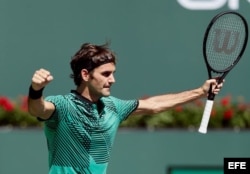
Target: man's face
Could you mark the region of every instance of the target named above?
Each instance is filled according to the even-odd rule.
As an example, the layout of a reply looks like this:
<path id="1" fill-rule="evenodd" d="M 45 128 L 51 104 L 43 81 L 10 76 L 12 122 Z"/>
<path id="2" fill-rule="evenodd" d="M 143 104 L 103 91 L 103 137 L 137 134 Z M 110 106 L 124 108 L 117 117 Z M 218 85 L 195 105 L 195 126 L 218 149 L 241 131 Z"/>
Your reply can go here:
<path id="1" fill-rule="evenodd" d="M 110 89 L 113 83 L 115 83 L 114 73 L 116 68 L 114 63 L 106 63 L 96 68 L 91 72 L 90 73 L 90 78 L 88 84 L 90 94 L 92 97 L 99 98 L 103 96 L 109 96 L 110 94 Z"/>

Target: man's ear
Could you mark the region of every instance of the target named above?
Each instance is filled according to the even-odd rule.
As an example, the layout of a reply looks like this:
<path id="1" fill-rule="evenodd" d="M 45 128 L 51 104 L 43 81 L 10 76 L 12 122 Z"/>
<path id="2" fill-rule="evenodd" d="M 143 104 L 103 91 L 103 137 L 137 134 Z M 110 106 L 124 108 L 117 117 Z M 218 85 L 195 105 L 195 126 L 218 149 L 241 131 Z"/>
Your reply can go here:
<path id="1" fill-rule="evenodd" d="M 82 69 L 81 72 L 81 76 L 83 80 L 84 81 L 88 81 L 89 79 L 89 73 L 87 69 Z"/>

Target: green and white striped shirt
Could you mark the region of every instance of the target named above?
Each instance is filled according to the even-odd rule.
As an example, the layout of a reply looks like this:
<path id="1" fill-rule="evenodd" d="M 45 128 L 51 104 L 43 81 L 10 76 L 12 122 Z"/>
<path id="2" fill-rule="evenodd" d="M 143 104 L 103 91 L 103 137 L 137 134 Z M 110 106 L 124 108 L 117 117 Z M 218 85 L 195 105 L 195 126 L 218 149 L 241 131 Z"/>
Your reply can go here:
<path id="1" fill-rule="evenodd" d="M 107 97 L 102 97 L 97 103 L 93 103 L 78 94 L 74 90 L 72 92 L 66 95 L 48 96 L 45 100 L 54 103 L 56 109 L 50 119 L 46 120 L 45 123 L 44 129 L 47 141 L 49 156 L 49 174 L 105 174 L 107 169 L 111 151 L 117 130 L 121 122 L 127 118 L 138 106 L 138 100 L 122 100 L 111 96 Z"/>

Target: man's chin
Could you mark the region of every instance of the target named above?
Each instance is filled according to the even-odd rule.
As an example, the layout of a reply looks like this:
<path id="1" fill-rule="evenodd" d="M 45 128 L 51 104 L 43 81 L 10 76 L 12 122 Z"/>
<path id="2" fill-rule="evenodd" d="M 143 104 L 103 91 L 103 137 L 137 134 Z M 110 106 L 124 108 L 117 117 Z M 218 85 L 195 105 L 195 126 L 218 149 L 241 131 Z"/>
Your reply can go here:
<path id="1" fill-rule="evenodd" d="M 103 96 L 106 97 L 110 96 L 110 92 L 107 92 L 103 93 Z"/>

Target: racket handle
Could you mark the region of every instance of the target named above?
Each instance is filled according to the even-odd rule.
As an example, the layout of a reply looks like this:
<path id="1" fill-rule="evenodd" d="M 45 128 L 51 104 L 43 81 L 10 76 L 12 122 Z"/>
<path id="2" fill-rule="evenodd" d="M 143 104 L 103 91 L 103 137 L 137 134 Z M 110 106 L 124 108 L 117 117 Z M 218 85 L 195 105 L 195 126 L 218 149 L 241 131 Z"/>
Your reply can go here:
<path id="1" fill-rule="evenodd" d="M 207 133 L 207 129 L 210 117 L 210 116 L 212 109 L 214 101 L 212 100 L 207 100 L 206 103 L 202 118 L 199 130 L 197 130 L 201 133 L 205 134 Z"/>

